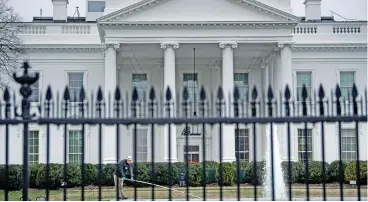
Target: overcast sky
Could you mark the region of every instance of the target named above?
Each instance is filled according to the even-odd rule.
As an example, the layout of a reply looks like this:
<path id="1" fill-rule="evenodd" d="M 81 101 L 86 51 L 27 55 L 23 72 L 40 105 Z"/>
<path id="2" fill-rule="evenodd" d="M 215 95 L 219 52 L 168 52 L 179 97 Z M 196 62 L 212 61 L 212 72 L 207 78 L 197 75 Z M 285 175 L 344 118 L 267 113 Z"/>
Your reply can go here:
<path id="1" fill-rule="evenodd" d="M 331 16 L 331 10 L 345 17 L 346 18 L 360 20 L 367 20 L 367 0 L 322 0 L 322 16 Z M 43 16 L 52 16 L 52 0 L 9 0 L 10 5 L 22 16 L 24 21 L 32 21 L 32 16 L 40 16 L 40 9 L 44 10 L 43 11 Z M 85 16 L 86 8 L 86 0 L 69 0 L 68 11 L 68 16 L 73 16 L 76 7 L 78 6 L 81 16 Z M 295 15 L 300 16 L 304 16 L 304 0 L 291 0 L 293 9 Z M 337 16 L 335 16 L 337 20 L 343 20 Z"/>

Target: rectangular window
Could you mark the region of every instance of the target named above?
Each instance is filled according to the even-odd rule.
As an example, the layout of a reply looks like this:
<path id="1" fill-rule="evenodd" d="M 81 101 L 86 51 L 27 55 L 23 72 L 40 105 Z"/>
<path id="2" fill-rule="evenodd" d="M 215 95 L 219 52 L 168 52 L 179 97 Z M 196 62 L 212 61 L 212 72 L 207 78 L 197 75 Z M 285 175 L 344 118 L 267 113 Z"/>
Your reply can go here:
<path id="1" fill-rule="evenodd" d="M 137 162 L 147 162 L 147 158 L 148 154 L 147 149 L 148 142 L 147 137 L 147 129 L 137 129 Z"/>
<path id="2" fill-rule="evenodd" d="M 29 131 L 29 138 L 28 136 L 29 142 L 29 163 L 33 164 L 34 163 L 39 163 L 39 131 Z"/>
<path id="3" fill-rule="evenodd" d="M 350 94 L 351 97 L 351 95 L 353 86 L 355 82 L 355 72 L 351 71 L 342 71 L 344 72 L 340 72 L 340 86 L 342 97 L 342 99 L 348 100 Z"/>
<path id="4" fill-rule="evenodd" d="M 79 130 L 69 130 L 69 163 L 78 164 L 80 164 L 82 159 L 82 132 Z"/>
<path id="5" fill-rule="evenodd" d="M 308 97 L 309 98 L 311 97 L 312 87 L 312 72 L 297 72 L 296 75 L 296 85 L 297 97 L 297 101 L 302 101 L 302 90 L 304 85 L 306 86 Z"/>
<path id="6" fill-rule="evenodd" d="M 235 73 L 234 76 L 234 86 L 237 86 L 239 91 L 240 96 L 240 100 L 243 101 L 248 101 L 249 89 L 249 84 L 248 73 Z"/>
<path id="7" fill-rule="evenodd" d="M 31 102 L 39 102 L 40 97 L 39 86 L 39 80 L 38 80 L 31 86 L 32 92 L 32 93 L 29 98 Z"/>
<path id="8" fill-rule="evenodd" d="M 307 146 L 305 143 L 305 136 L 304 129 L 298 129 L 298 155 L 299 161 L 306 161 L 306 156 L 305 149 L 307 148 L 308 157 L 308 161 L 313 160 L 312 157 L 312 129 L 307 129 Z"/>
<path id="9" fill-rule="evenodd" d="M 203 131 L 202 128 L 201 124 L 191 124 L 186 128 L 184 128 L 181 134 L 181 135 L 186 136 L 184 135 L 196 136 L 200 136 Z"/>
<path id="10" fill-rule="evenodd" d="M 88 1 L 88 12 L 104 12 L 105 6 L 105 1 Z"/>
<path id="11" fill-rule="evenodd" d="M 184 145 L 184 162 L 193 163 L 198 163 L 199 161 L 199 147 L 197 144 L 196 146 L 188 145 L 186 148 Z"/>
<path id="12" fill-rule="evenodd" d="M 183 74 L 183 79 L 184 85 L 183 84 L 184 89 L 186 87 L 188 91 L 189 96 L 188 101 L 189 102 L 193 102 L 195 105 L 197 101 L 198 103 L 198 75 L 193 73 L 187 73 Z"/>
<path id="13" fill-rule="evenodd" d="M 351 161 L 356 160 L 356 142 L 355 129 L 342 129 L 341 133 L 342 137 L 342 160 L 345 161 Z"/>
<path id="14" fill-rule="evenodd" d="M 240 130 L 235 130 L 235 152 L 236 158 L 240 160 L 241 161 L 249 161 L 249 129 L 238 129 Z M 238 150 L 237 144 L 239 144 L 239 148 Z"/>
<path id="15" fill-rule="evenodd" d="M 138 100 L 141 102 L 146 102 L 147 98 L 147 94 L 149 85 L 147 77 L 147 74 L 133 74 L 132 85 L 134 90 L 134 88 L 136 88 L 138 93 Z"/>
<path id="16" fill-rule="evenodd" d="M 83 86 L 83 73 L 68 73 L 68 84 L 70 95 L 71 100 L 72 102 L 76 102 L 78 101 L 80 96 L 80 92 Z"/>

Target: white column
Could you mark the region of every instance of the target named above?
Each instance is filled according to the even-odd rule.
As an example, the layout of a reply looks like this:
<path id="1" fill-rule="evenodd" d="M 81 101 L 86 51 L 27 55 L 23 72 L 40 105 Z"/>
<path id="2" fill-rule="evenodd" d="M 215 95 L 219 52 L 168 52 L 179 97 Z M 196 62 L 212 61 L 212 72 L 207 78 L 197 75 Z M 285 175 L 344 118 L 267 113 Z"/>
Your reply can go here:
<path id="1" fill-rule="evenodd" d="M 277 73 L 278 71 L 277 78 L 277 86 L 276 88 L 278 91 L 275 95 L 279 95 L 279 91 L 280 91 L 282 92 L 282 96 L 284 96 L 286 85 L 288 85 L 292 95 L 293 95 L 292 72 L 292 55 L 291 51 L 293 46 L 293 43 L 289 42 L 284 42 L 286 43 L 278 43 L 279 53 L 279 58 L 280 60 L 278 64 L 279 64 L 276 68 Z M 287 138 L 287 129 L 286 125 L 278 125 L 278 129 L 280 145 L 282 149 L 280 151 L 282 155 L 283 160 L 287 160 L 288 156 L 287 155 L 288 151 L 287 144 L 288 139 Z M 291 137 L 290 142 L 291 140 L 291 160 L 296 160 L 295 156 L 296 154 L 297 153 L 293 152 L 295 134 L 291 134 L 290 137 Z M 283 112 L 285 113 L 284 109 Z M 284 113 L 283 116 L 285 115 Z"/>
<path id="2" fill-rule="evenodd" d="M 175 49 L 179 48 L 179 44 L 175 43 L 162 43 L 160 48 L 164 49 L 164 98 L 166 98 L 166 91 L 169 87 L 171 92 L 173 102 L 176 103 L 176 84 L 175 86 L 176 79 L 175 68 L 176 70 L 175 61 Z M 177 162 L 177 145 L 176 140 L 177 136 L 176 131 L 176 126 L 171 124 L 171 131 L 170 129 L 171 139 L 170 143 L 171 147 L 171 162 Z M 169 162 L 169 149 L 168 145 L 169 137 L 169 129 L 168 125 L 165 125 L 164 130 L 164 160 Z M 175 116 L 175 107 L 171 105 L 171 117 Z M 166 109 L 165 112 L 166 115 Z"/>
<path id="3" fill-rule="evenodd" d="M 226 42 L 218 44 L 222 51 L 222 86 L 224 94 L 225 102 L 225 106 L 226 108 L 224 116 L 229 116 L 229 117 L 233 116 L 232 104 L 233 100 L 234 80 L 234 58 L 233 49 L 237 48 L 237 43 L 233 42 Z M 222 141 L 223 147 L 222 154 L 222 158 L 223 162 L 232 162 L 236 160 L 235 155 L 235 125 L 225 125 L 225 124 L 221 127 L 223 128 L 222 133 L 223 137 Z"/>
<path id="4" fill-rule="evenodd" d="M 105 51 L 105 72 L 104 77 L 105 81 L 104 90 L 105 102 L 107 103 L 107 107 L 111 107 L 114 106 L 112 104 L 113 96 L 117 86 L 117 76 L 116 55 L 116 51 L 120 46 L 120 44 L 102 44 Z M 116 126 L 104 126 L 103 131 L 103 159 L 103 164 L 112 163 L 116 163 Z M 111 102 L 109 106 L 108 102 L 110 93 Z M 113 112 L 112 108 L 110 110 L 111 114 Z"/>
<path id="5" fill-rule="evenodd" d="M 280 70 L 282 78 L 279 83 L 279 87 L 284 90 L 287 84 L 289 85 L 291 91 L 292 83 L 292 60 L 291 51 L 293 44 L 289 42 L 287 43 L 280 43 L 278 44 L 278 48 L 280 48 L 280 54 L 281 62 Z"/>

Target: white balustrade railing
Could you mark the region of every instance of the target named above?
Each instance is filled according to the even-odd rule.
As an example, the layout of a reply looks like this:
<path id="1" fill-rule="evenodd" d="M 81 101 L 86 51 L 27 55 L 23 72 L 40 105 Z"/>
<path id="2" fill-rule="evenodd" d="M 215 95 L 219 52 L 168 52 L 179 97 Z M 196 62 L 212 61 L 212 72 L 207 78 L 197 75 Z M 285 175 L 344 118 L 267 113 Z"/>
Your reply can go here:
<path id="1" fill-rule="evenodd" d="M 313 35 L 318 33 L 318 29 L 317 25 L 313 24 L 312 25 L 308 24 L 304 25 L 302 24 L 300 25 L 299 25 L 292 30 L 292 34 L 302 34 L 304 35 L 313 34 Z"/>
<path id="2" fill-rule="evenodd" d="M 22 34 L 46 34 L 46 29 L 48 28 L 44 25 L 31 25 L 25 24 L 21 26 L 20 30 Z"/>
<path id="3" fill-rule="evenodd" d="M 361 33 L 361 26 L 359 25 L 355 25 L 350 24 L 346 25 L 334 25 L 332 28 L 332 32 L 335 34 L 357 34 Z"/>
<path id="4" fill-rule="evenodd" d="M 62 28 L 62 34 L 89 34 L 91 33 L 91 29 L 90 25 L 63 25 Z"/>

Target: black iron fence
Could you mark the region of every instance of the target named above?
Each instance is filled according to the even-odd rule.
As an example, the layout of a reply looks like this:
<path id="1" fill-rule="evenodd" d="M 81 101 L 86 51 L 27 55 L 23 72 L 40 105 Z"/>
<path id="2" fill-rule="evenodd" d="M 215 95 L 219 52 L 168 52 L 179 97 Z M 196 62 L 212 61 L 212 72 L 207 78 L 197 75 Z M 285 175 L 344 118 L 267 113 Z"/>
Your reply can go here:
<path id="1" fill-rule="evenodd" d="M 175 125 L 185 125 L 184 133 L 186 149 L 190 138 L 187 129 L 189 124 L 200 124 L 204 134 L 206 125 L 218 125 L 219 150 L 219 162 L 218 171 L 219 199 L 223 201 L 224 171 L 222 155 L 223 151 L 222 141 L 229 134 L 223 134 L 222 126 L 232 124 L 238 131 L 241 124 L 252 126 L 253 146 L 253 156 L 251 176 L 254 189 L 254 201 L 262 197 L 257 190 L 257 183 L 259 175 L 257 163 L 257 124 L 270 125 L 270 133 L 271 151 L 273 150 L 273 124 L 285 124 L 287 131 L 287 151 L 288 157 L 286 173 L 286 185 L 288 189 L 288 199 L 293 201 L 292 188 L 291 136 L 290 129 L 292 124 L 299 123 L 304 124 L 304 144 L 308 145 L 307 128 L 307 123 L 320 124 L 323 196 L 323 200 L 327 200 L 326 187 L 327 179 L 325 141 L 332 134 L 324 134 L 324 123 L 338 123 L 339 151 L 338 175 L 340 187 L 340 200 L 344 199 L 344 180 L 342 153 L 342 123 L 347 122 L 355 123 L 355 131 L 356 171 L 355 169 L 357 199 L 361 200 L 361 171 L 359 141 L 359 124 L 367 122 L 367 92 L 359 94 L 355 84 L 347 95 L 342 93 L 338 84 L 328 97 L 322 86 L 312 93 L 304 85 L 299 100 L 292 95 L 291 90 L 288 86 L 281 92 L 275 92 L 269 87 L 266 93 L 254 87 L 250 92 L 250 100 L 240 100 L 240 92 L 236 86 L 231 96 L 226 96 L 220 86 L 214 96 L 201 87 L 197 102 L 189 99 L 188 88 L 179 95 L 173 96 L 169 88 L 165 90 L 164 95 L 159 96 L 155 89 L 149 89 L 149 101 L 141 101 L 137 89 L 133 89 L 131 95 L 123 95 L 118 87 L 112 96 L 105 96 L 100 88 L 95 95 L 87 96 L 85 90 L 81 89 L 78 95 L 71 96 L 67 86 L 61 97 L 54 95 L 50 85 L 38 107 L 38 113 L 31 115 L 31 108 L 30 97 L 32 93 L 31 85 L 38 81 L 38 74 L 28 73 L 29 65 L 24 62 L 22 75 L 13 74 L 15 81 L 21 85 L 20 92 L 22 98 L 19 111 L 15 95 L 11 95 L 9 89 L 5 89 L 2 102 L 0 106 L 0 125 L 5 128 L 5 149 L 1 153 L 5 155 L 4 178 L 4 199 L 9 200 L 9 144 L 9 128 L 13 125 L 23 125 L 23 139 L 22 200 L 28 200 L 29 177 L 29 124 L 46 125 L 46 157 L 45 190 L 46 200 L 50 199 L 51 180 L 50 161 L 50 138 L 50 125 L 63 126 L 65 135 L 69 125 L 78 125 L 82 127 L 81 187 L 81 200 L 85 200 L 85 180 L 86 173 L 85 150 L 85 126 L 90 125 L 98 126 L 98 175 L 97 179 L 98 193 L 98 200 L 102 200 L 102 127 L 106 125 L 117 126 L 123 125 L 133 126 L 134 176 L 138 176 L 137 155 L 137 125 L 148 125 L 151 129 L 151 162 L 148 170 L 151 184 L 156 182 L 155 157 L 155 139 L 163 134 L 156 134 L 154 128 L 158 125 L 168 125 L 168 158 L 168 188 L 174 186 L 173 173 L 173 164 L 171 160 L 171 147 L 176 146 L 170 144 L 172 138 L 176 138 L 176 134 L 171 134 L 170 126 Z M 206 201 L 207 172 L 206 167 L 206 137 L 202 134 L 201 186 L 203 190 L 201 198 Z M 241 163 L 238 157 L 235 163 L 236 200 L 241 200 L 241 167 Z M 308 146 L 305 147 L 305 160 L 303 164 L 305 172 L 306 200 L 310 200 Z M 64 150 L 63 182 L 68 182 L 67 138 L 64 138 L 63 146 Z M 274 159 L 275 153 L 271 152 L 270 159 L 271 165 L 271 199 L 275 201 L 274 168 Z M 189 161 L 185 161 L 185 170 L 186 200 L 190 199 Z M 116 154 L 119 161 L 120 129 L 116 126 Z M 63 186 L 63 200 L 67 200 L 67 186 Z M 155 200 L 155 186 L 152 185 L 151 200 Z M 134 199 L 137 200 L 137 182 L 134 186 Z M 168 199 L 172 200 L 172 192 L 169 188 Z M 119 192 L 117 187 L 115 199 L 119 200 Z M 239 140 L 234 147 L 239 151 Z"/>

